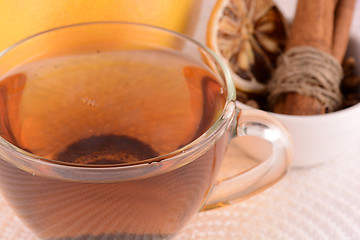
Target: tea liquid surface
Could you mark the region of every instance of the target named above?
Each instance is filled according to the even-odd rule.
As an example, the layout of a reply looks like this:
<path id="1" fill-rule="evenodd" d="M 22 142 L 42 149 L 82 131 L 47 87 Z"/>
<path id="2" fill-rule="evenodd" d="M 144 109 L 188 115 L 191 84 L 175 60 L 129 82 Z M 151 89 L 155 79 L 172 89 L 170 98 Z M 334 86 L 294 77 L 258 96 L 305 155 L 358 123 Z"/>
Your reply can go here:
<path id="1" fill-rule="evenodd" d="M 80 164 L 106 164 L 131 163 L 169 153 L 189 143 L 208 130 L 220 115 L 225 103 L 224 91 L 214 76 L 207 71 L 205 66 L 197 63 L 190 58 L 170 51 L 150 50 L 131 50 L 115 52 L 96 52 L 87 54 L 57 57 L 28 63 L 15 69 L 0 81 L 0 136 L 17 146 L 39 156 L 55 160 Z"/>

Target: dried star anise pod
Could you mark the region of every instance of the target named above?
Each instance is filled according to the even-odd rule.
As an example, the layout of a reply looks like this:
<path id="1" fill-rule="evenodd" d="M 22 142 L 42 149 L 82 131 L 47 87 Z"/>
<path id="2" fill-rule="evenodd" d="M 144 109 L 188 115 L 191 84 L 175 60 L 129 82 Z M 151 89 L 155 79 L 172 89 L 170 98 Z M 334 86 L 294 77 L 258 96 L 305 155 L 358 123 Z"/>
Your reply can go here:
<path id="1" fill-rule="evenodd" d="M 272 72 L 276 66 L 276 59 L 284 50 L 286 41 L 288 34 L 288 25 L 283 15 L 272 0 L 219 0 L 213 10 L 209 22 L 207 36 L 207 42 L 210 47 L 225 60 L 232 71 L 235 85 L 237 89 L 247 93 L 262 93 L 265 89 L 266 82 L 270 79 Z"/>

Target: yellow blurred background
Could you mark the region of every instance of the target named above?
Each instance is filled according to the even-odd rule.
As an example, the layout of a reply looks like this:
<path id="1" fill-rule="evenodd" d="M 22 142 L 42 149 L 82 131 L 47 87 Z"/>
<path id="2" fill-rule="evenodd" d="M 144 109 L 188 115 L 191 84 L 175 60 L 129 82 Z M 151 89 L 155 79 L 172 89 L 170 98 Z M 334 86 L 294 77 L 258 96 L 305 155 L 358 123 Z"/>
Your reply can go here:
<path id="1" fill-rule="evenodd" d="M 201 4 L 201 0 L 90 0 L 10 0 L 0 0 L 0 51 L 25 38 L 36 33 L 49 29 L 60 26 L 84 22 L 99 21 L 126 21 L 151 24 L 187 34 L 192 32 L 192 27 L 196 21 L 198 10 Z"/>

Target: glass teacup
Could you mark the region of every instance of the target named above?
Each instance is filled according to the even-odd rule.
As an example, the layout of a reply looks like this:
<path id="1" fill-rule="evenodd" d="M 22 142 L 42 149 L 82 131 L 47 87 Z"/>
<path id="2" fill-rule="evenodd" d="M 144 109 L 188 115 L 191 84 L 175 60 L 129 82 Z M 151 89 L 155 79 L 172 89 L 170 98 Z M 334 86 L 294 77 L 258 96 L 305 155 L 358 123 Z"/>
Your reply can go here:
<path id="1" fill-rule="evenodd" d="M 283 177 L 289 168 L 292 154 L 291 142 L 286 130 L 276 119 L 261 111 L 237 109 L 235 105 L 235 90 L 228 69 L 209 49 L 186 36 L 160 28 L 139 24 L 119 22 L 99 22 L 73 25 L 50 30 L 28 38 L 1 53 L 0 64 L 1 88 L 0 188 L 3 195 L 24 223 L 42 239 L 167 239 L 176 234 L 196 212 L 230 204 L 259 192 Z M 221 180 L 216 180 L 230 140 L 241 136 L 255 136 L 263 139 L 271 145 L 271 152 L 265 160 L 248 169 Z M 251 144 L 242 144 L 243 148 L 251 152 L 260 148 Z M 248 153 L 249 158 L 259 159 Z"/>

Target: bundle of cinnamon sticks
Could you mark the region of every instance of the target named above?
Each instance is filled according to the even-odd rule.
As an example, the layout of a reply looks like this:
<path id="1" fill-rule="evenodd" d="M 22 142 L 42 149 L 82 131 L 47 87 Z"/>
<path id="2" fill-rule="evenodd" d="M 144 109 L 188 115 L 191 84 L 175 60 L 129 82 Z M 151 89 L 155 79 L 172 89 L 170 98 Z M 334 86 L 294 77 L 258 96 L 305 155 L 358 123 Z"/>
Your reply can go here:
<path id="1" fill-rule="evenodd" d="M 296 12 L 291 28 L 291 33 L 287 43 L 286 52 L 298 46 L 309 46 L 331 55 L 340 63 L 342 62 L 348 45 L 349 35 L 355 0 L 298 0 Z M 272 111 L 279 113 L 294 115 L 307 115 L 322 114 L 327 112 L 326 106 L 315 97 L 294 92 L 287 92 L 277 99 L 273 107 Z"/>

